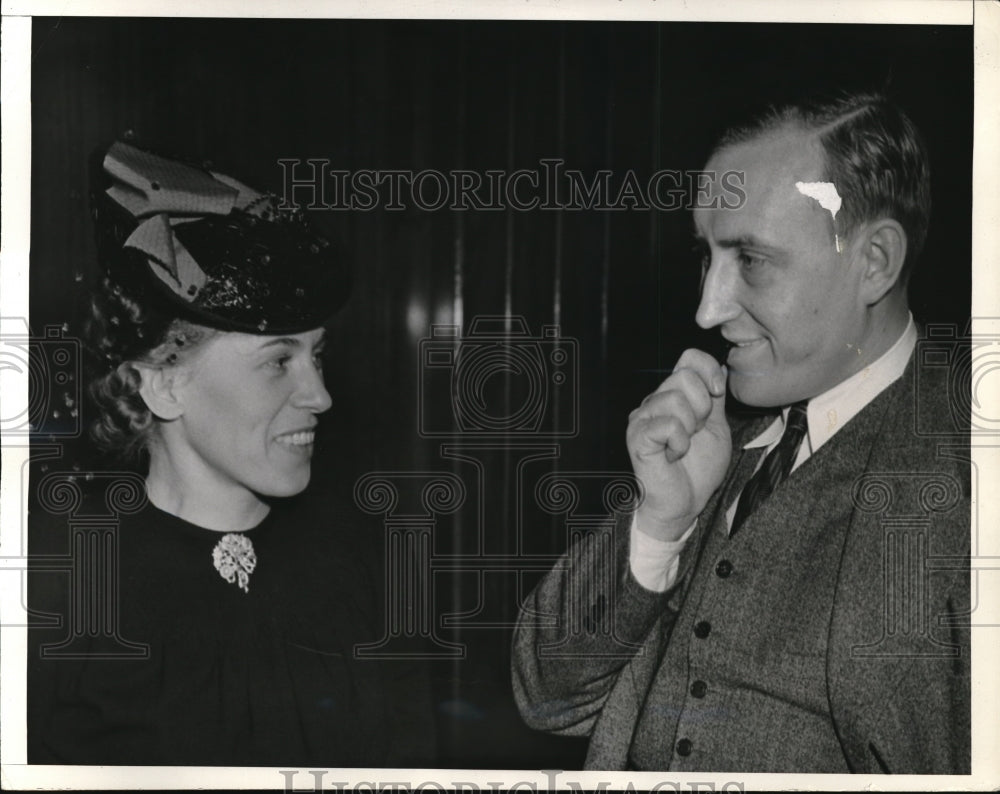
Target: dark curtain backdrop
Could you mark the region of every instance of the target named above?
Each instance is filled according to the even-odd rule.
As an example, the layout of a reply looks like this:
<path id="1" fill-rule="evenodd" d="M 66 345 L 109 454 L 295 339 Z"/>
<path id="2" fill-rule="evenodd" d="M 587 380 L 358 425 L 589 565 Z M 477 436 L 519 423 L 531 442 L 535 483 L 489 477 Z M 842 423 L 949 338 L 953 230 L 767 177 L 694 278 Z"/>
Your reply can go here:
<path id="1" fill-rule="evenodd" d="M 87 160 L 92 150 L 131 129 L 140 141 L 211 164 L 258 187 L 282 192 L 281 158 L 325 158 L 337 169 L 538 170 L 541 158 L 557 158 L 588 176 L 610 168 L 615 186 L 629 169 L 643 182 L 657 169 L 699 169 L 714 135 L 743 108 L 810 87 L 887 86 L 927 136 L 932 158 L 934 210 L 927 246 L 912 283 L 912 305 L 918 321 L 966 324 L 971 296 L 972 28 L 570 22 L 302 21 L 36 18 L 33 27 L 31 325 L 36 334 L 52 323 L 78 332 L 97 264 L 88 214 Z M 335 400 L 318 440 L 310 499 L 350 498 L 355 481 L 367 472 L 392 471 L 406 497 L 403 473 L 450 472 L 468 486 L 464 505 L 433 515 L 433 625 L 437 640 L 464 644 L 463 656 L 432 661 L 443 766 L 572 768 L 582 763 L 583 741 L 542 736 L 522 726 L 509 693 L 509 643 L 517 602 L 567 543 L 567 516 L 541 510 L 532 488 L 547 472 L 628 472 L 624 435 L 628 412 L 663 378 L 685 346 L 710 344 L 693 325 L 698 276 L 688 212 L 580 210 L 425 211 L 412 205 L 403 210 L 315 211 L 313 221 L 335 237 L 352 263 L 356 285 L 350 305 L 334 320 L 326 380 Z M 453 454 L 440 447 L 449 440 L 419 432 L 454 426 L 447 377 L 422 369 L 430 325 L 456 324 L 467 334 L 474 317 L 523 316 L 532 339 L 555 324 L 564 343 L 544 342 L 536 349 L 569 351 L 566 382 L 549 382 L 543 426 L 537 434 L 485 439 L 467 431 Z M 512 413 L 532 395 L 522 373 L 510 372 L 487 383 L 488 399 Z M 66 442 L 50 468 L 104 466 L 80 439 Z M 601 511 L 599 492 L 608 475 L 593 476 L 572 519 Z"/>

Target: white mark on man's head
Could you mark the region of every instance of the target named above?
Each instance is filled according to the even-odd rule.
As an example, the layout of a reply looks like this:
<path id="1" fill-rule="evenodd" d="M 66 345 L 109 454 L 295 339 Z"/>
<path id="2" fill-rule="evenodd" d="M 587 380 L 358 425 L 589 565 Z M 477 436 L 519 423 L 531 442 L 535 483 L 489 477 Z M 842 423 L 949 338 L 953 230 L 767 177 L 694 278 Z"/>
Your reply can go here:
<path id="1" fill-rule="evenodd" d="M 842 199 L 836 189 L 835 185 L 831 182 L 796 182 L 795 187 L 801 194 L 817 201 L 821 207 L 829 211 L 834 222 L 836 250 L 841 254 L 841 248 L 835 222 L 836 216 L 842 205 Z"/>

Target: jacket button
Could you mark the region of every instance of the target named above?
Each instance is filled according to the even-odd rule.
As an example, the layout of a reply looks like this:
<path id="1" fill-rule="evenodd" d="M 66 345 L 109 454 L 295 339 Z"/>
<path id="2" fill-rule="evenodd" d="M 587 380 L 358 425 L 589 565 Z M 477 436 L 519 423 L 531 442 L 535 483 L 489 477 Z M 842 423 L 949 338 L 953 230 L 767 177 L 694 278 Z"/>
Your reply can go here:
<path id="1" fill-rule="evenodd" d="M 727 560 L 721 560 L 717 565 L 715 571 L 717 576 L 724 579 L 729 577 L 733 570 L 733 566 L 731 562 Z"/>
<path id="2" fill-rule="evenodd" d="M 701 680 L 696 680 L 691 684 L 690 691 L 691 695 L 696 698 L 703 698 L 707 691 L 707 683 Z"/>
<path id="3" fill-rule="evenodd" d="M 677 754 L 684 757 L 689 756 L 693 748 L 692 742 L 686 738 L 681 738 L 676 745 L 676 750 Z"/>
<path id="4" fill-rule="evenodd" d="M 706 621 L 699 621 L 694 627 L 694 633 L 697 638 L 703 639 L 708 637 L 711 631 L 711 624 Z"/>

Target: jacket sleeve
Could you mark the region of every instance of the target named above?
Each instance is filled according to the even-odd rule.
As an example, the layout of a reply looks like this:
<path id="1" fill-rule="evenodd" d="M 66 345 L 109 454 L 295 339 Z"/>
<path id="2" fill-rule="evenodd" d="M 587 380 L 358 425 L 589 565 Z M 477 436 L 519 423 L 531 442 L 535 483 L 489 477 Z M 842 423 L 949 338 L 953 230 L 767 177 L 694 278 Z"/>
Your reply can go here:
<path id="1" fill-rule="evenodd" d="M 522 605 L 513 639 L 512 658 L 513 693 L 522 717 L 530 727 L 570 736 L 589 735 L 617 678 L 659 620 L 671 623 L 676 614 L 670 607 L 671 590 L 661 594 L 644 589 L 632 576 L 629 564 L 629 513 L 581 537 L 544 577 Z"/>

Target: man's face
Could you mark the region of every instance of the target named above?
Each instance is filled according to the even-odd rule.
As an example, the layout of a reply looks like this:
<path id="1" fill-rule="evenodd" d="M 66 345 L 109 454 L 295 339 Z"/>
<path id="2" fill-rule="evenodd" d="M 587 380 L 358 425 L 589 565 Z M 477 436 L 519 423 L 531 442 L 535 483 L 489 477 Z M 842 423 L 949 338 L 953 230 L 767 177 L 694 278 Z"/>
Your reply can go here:
<path id="1" fill-rule="evenodd" d="M 729 389 L 738 400 L 753 406 L 781 406 L 822 393 L 862 368 L 862 357 L 858 349 L 866 333 L 866 306 L 860 295 L 862 262 L 841 236 L 839 253 L 831 213 L 815 199 L 801 193 L 795 183 L 824 181 L 821 145 L 806 133 L 789 129 L 722 150 L 705 167 L 721 175 L 730 170 L 744 172 L 746 201 L 740 209 L 695 209 L 696 234 L 705 246 L 702 295 L 695 319 L 702 328 L 718 327 L 725 339 L 734 345 L 728 353 Z"/>

